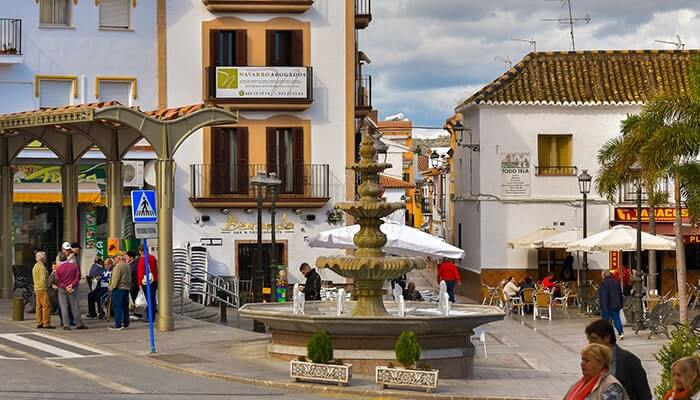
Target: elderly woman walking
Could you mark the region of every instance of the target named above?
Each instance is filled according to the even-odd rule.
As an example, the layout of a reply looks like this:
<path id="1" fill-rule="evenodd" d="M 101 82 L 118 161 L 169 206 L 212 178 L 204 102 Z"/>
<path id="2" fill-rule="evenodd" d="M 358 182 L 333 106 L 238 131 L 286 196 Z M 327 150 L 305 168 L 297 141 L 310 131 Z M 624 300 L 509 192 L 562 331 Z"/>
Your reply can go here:
<path id="1" fill-rule="evenodd" d="M 693 356 L 685 357 L 678 360 L 672 365 L 672 382 L 673 386 L 671 390 L 663 396 L 663 400 L 700 400 L 700 358 L 696 355 Z"/>
<path id="2" fill-rule="evenodd" d="M 572 386 L 564 397 L 564 400 L 629 400 L 628 396 L 620 382 L 607 370 L 610 364 L 611 354 L 610 348 L 599 344 L 590 344 L 581 349 L 581 368 L 583 377 Z"/>

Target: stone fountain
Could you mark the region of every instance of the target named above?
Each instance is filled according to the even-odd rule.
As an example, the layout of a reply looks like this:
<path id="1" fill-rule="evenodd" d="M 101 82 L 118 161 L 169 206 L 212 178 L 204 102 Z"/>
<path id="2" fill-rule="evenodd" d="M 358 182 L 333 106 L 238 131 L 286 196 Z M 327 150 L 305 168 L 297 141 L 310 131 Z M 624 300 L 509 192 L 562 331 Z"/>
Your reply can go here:
<path id="1" fill-rule="evenodd" d="M 426 267 L 423 257 L 395 257 L 386 255 L 382 249 L 388 239 L 380 229 L 382 218 L 403 207 L 402 203 L 389 203 L 380 197 L 379 174 L 392 165 L 377 162 L 377 153 L 368 123 L 362 125 L 361 161 L 352 167 L 361 177 L 359 201 L 337 204 L 338 208 L 351 215 L 360 228 L 354 239 L 357 249 L 352 256 L 319 257 L 315 264 L 319 268 L 327 268 L 353 281 L 356 300 L 339 306 L 334 302 L 321 301 L 286 303 L 257 303 L 244 305 L 240 310 L 240 317 L 263 321 L 272 336 L 267 350 L 270 356 L 290 360 L 306 354 L 306 342 L 317 330 L 325 330 L 333 341 L 335 357 L 352 364 L 354 373 L 373 375 L 375 366 L 396 364 L 393 350 L 396 339 L 404 331 L 414 331 L 423 350 L 421 360 L 440 371 L 441 378 L 459 378 L 472 376 L 474 348 L 470 340 L 474 328 L 485 323 L 503 319 L 505 314 L 497 307 L 477 305 L 456 304 L 452 306 L 427 302 L 406 302 L 400 307 L 399 300 L 385 303 L 383 299 L 385 282 L 390 279 L 401 276 L 412 270 Z"/>

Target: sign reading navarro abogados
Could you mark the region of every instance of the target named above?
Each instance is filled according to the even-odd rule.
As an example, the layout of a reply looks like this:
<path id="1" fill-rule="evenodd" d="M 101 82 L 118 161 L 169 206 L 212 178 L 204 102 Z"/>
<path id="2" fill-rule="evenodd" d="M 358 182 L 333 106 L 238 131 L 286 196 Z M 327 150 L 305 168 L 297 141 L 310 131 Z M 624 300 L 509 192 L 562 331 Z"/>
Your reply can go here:
<path id="1" fill-rule="evenodd" d="M 637 218 L 637 210 L 633 207 L 619 207 L 615 209 L 615 213 L 614 217 L 615 221 L 624 222 L 636 222 Z M 664 207 L 660 208 L 655 208 L 654 213 L 656 222 L 675 222 L 676 212 L 675 208 L 669 207 Z M 641 209 L 641 222 L 649 222 L 650 211 L 649 208 L 645 207 Z M 688 210 L 685 208 L 681 208 L 681 217 L 686 220 L 689 217 Z"/>
<path id="2" fill-rule="evenodd" d="M 530 196 L 530 171 L 531 165 L 529 152 L 519 152 L 513 153 L 510 152 L 506 153 L 500 153 L 501 177 L 502 196 Z"/>
<path id="3" fill-rule="evenodd" d="M 216 98 L 288 98 L 305 99 L 308 95 L 307 91 L 308 73 L 307 68 L 303 67 L 216 67 Z"/>

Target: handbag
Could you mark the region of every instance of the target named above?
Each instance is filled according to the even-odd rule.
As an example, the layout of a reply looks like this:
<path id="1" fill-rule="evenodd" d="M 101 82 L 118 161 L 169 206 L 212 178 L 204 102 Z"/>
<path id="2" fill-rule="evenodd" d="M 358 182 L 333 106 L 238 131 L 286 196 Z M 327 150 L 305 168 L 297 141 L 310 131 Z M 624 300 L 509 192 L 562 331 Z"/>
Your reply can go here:
<path id="1" fill-rule="evenodd" d="M 627 320 L 623 309 L 621 309 L 619 313 L 621 323 L 623 326 L 627 325 Z"/>
<path id="2" fill-rule="evenodd" d="M 139 290 L 138 294 L 134 303 L 136 308 L 145 308 L 147 305 L 147 300 L 145 295 L 142 289 L 139 289 Z"/>

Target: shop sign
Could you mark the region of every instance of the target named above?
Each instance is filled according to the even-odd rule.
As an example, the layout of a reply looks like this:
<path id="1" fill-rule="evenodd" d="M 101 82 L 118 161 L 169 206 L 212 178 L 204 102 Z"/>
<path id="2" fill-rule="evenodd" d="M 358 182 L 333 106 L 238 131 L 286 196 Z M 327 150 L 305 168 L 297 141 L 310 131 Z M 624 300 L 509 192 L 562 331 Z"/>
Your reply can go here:
<path id="1" fill-rule="evenodd" d="M 236 216 L 229 214 L 226 224 L 222 227 L 221 231 L 222 233 L 245 234 L 257 234 L 257 223 L 247 223 L 239 220 Z M 292 222 L 287 220 L 286 214 L 284 212 L 281 216 L 281 221 L 275 224 L 276 232 L 279 233 L 294 233 L 295 229 L 295 224 Z M 262 231 L 267 233 L 271 232 L 271 223 L 262 224 Z"/>
<path id="2" fill-rule="evenodd" d="M 306 67 L 216 67 L 216 98 L 294 98 L 307 99 L 307 92 L 308 72 Z"/>
<path id="3" fill-rule="evenodd" d="M 530 171 L 531 165 L 529 152 L 517 152 L 515 153 L 500 153 L 501 173 L 501 183 L 502 195 L 510 197 L 515 196 L 530 196 Z"/>
<path id="4" fill-rule="evenodd" d="M 106 250 L 107 248 L 107 240 L 104 239 L 100 239 L 95 241 L 95 243 L 96 255 L 104 260 L 105 259 L 107 258 Z"/>
<path id="5" fill-rule="evenodd" d="M 610 268 L 608 269 L 613 270 L 619 268 L 620 264 L 620 253 L 617 251 L 611 251 L 610 253 L 609 251 L 610 263 Z"/>
<path id="6" fill-rule="evenodd" d="M 85 213 L 85 246 L 87 249 L 91 249 L 95 247 L 96 241 L 97 219 L 97 212 L 95 208 L 91 206 Z"/>
<path id="7" fill-rule="evenodd" d="M 213 247 L 218 246 L 223 246 L 223 238 L 200 238 L 200 244 L 203 246 Z"/>
<path id="8" fill-rule="evenodd" d="M 624 222 L 636 222 L 637 218 L 637 210 L 633 207 L 619 207 L 614 209 L 615 213 L 614 217 L 615 221 Z M 660 208 L 655 208 L 654 213 L 656 222 L 675 222 L 676 214 L 675 208 L 667 207 Z M 641 210 L 641 222 L 649 222 L 650 211 L 648 207 L 643 207 Z M 682 208 L 681 213 L 681 217 L 686 220 L 689 217 L 688 208 Z"/>
<path id="9" fill-rule="evenodd" d="M 61 165 L 19 165 L 15 167 L 14 180 L 15 183 L 61 183 Z M 78 183 L 91 183 L 106 184 L 105 171 L 105 163 L 94 165 L 79 165 Z"/>
<path id="10" fill-rule="evenodd" d="M 692 245 L 700 244 L 700 235 L 696 235 L 698 234 L 694 235 L 684 235 L 684 243 L 689 244 L 694 244 Z"/>

